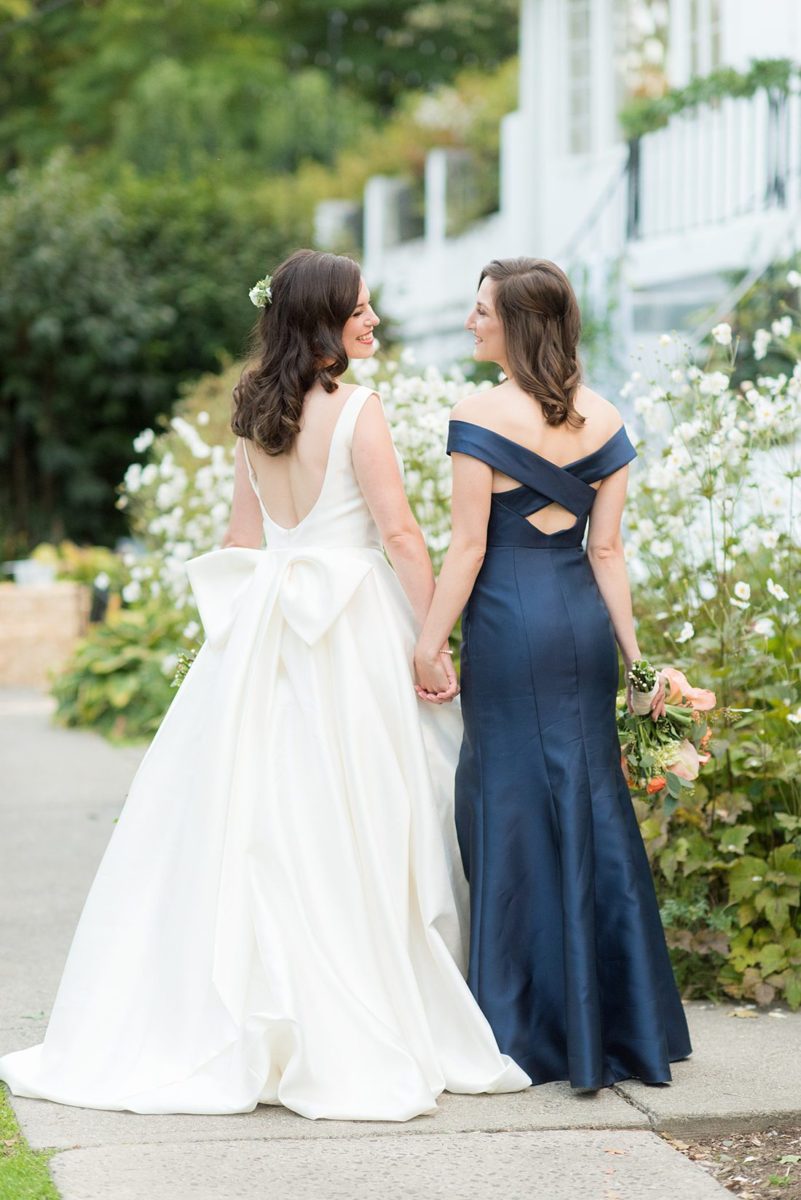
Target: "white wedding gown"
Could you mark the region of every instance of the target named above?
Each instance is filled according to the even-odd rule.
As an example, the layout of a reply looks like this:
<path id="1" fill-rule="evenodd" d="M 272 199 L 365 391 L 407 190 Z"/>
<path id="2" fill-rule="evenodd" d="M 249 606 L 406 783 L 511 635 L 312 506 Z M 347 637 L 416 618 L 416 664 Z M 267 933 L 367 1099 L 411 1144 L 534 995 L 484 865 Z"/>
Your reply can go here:
<path id="1" fill-rule="evenodd" d="M 189 561 L 188 571 L 207 637 L 136 775 L 81 917 L 43 1044 L 0 1058 L 0 1076 L 16 1094 L 80 1106 L 150 1113 L 233 1113 L 276 1102 L 310 1118 L 405 1120 L 434 1109 L 439 1092 L 508 1092 L 529 1086 L 529 1077 L 501 1051 L 464 981 L 466 891 L 453 827 L 452 794 L 461 723 L 458 707 L 425 705 L 413 691 L 410 663 L 414 637 L 411 609 L 389 564 L 351 466 L 353 428 L 370 389 L 358 388 L 346 401 L 335 428 L 321 494 L 309 515 L 290 531 L 275 525 L 262 507 L 268 548 L 216 550 Z"/>

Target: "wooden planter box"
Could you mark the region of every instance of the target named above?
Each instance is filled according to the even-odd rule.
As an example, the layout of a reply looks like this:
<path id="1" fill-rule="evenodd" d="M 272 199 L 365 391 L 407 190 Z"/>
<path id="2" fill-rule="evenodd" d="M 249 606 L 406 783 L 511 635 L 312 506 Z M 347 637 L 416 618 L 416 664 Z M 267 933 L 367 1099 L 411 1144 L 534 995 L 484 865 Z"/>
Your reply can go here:
<path id="1" fill-rule="evenodd" d="M 0 686 L 20 686 L 41 687 L 49 683 L 51 673 L 59 671 L 71 653 L 77 640 L 87 631 L 90 602 L 90 589 L 84 585 L 72 582 L 54 582 L 46 584 L 23 586 L 12 583 L 0 583 Z"/>

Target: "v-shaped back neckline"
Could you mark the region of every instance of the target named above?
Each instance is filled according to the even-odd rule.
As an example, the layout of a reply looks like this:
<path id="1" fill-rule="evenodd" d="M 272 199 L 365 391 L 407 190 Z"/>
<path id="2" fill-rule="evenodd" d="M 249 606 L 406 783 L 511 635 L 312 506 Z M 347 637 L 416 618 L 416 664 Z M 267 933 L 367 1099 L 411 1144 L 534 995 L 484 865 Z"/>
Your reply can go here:
<path id="1" fill-rule="evenodd" d="M 344 402 L 335 420 L 329 444 L 327 457 L 320 489 L 314 502 L 304 517 L 292 526 L 287 527 L 280 524 L 271 517 L 264 504 L 258 486 L 258 480 L 247 450 L 247 439 L 243 439 L 243 449 L 250 482 L 259 504 L 264 519 L 283 534 L 293 534 L 305 525 L 318 508 L 326 490 L 331 472 L 335 446 L 344 415 L 356 395 L 363 391 L 371 391 L 364 385 L 358 385 L 351 393 Z"/>
<path id="2" fill-rule="evenodd" d="M 464 426 L 479 430 L 534 458 L 539 462 L 557 470 L 572 474 L 572 469 L 583 464 L 608 447 L 625 429 L 625 425 L 621 425 L 606 441 L 590 453 L 563 465 L 558 464 L 541 454 L 506 436 L 477 423 L 455 419 L 450 424 Z"/>

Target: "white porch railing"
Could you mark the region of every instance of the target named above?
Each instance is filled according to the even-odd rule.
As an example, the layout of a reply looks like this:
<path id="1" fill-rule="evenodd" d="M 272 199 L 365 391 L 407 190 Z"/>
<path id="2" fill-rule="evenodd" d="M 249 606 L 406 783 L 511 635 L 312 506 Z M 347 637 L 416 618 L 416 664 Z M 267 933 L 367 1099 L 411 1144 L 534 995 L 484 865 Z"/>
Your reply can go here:
<path id="1" fill-rule="evenodd" d="M 667 126 L 630 143 L 627 239 L 643 239 L 685 232 L 703 225 L 714 225 L 773 208 L 796 207 L 801 199 L 801 95 L 760 91 L 750 98 L 723 98 L 718 104 L 702 106 L 673 118 Z"/>

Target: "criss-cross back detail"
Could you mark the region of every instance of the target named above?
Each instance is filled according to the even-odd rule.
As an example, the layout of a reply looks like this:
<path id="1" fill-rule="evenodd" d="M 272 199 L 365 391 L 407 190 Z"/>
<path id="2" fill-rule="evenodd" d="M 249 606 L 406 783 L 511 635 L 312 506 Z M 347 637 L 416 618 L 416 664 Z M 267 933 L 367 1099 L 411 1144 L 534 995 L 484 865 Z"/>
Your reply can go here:
<path id="1" fill-rule="evenodd" d="M 616 471 L 634 458 L 636 453 L 623 426 L 593 452 L 565 465 L 561 466 L 505 436 L 471 422 L 452 420 L 449 429 L 447 451 L 469 454 L 520 483 L 518 487 L 493 493 L 493 508 L 504 510 L 514 517 L 521 518 L 542 537 L 556 537 L 576 531 L 581 536 L 597 490 L 592 486 Z M 546 534 L 527 519 L 552 504 L 562 507 L 576 518 L 575 525 L 551 535 Z"/>

